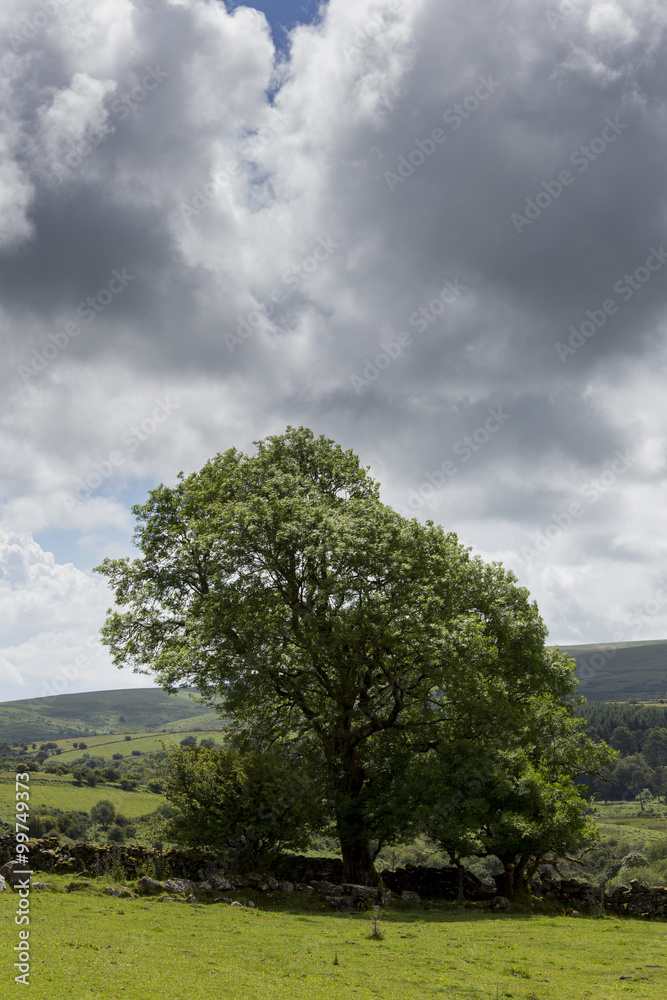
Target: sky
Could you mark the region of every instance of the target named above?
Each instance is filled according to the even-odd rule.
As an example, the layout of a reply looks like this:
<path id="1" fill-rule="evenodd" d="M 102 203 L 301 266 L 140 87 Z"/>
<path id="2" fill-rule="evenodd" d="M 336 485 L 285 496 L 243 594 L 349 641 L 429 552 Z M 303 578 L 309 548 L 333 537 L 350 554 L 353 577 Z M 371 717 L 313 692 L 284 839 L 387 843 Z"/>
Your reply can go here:
<path id="1" fill-rule="evenodd" d="M 113 600 L 104 578 L 90 571 L 105 557 L 132 555 L 133 507 L 155 486 L 196 470 L 215 454 L 303 424 L 356 452 L 381 486 L 381 498 L 406 516 L 434 520 L 485 559 L 502 561 L 535 598 L 555 644 L 667 638 L 667 546 L 665 536 L 666 297 L 667 7 L 656 0 L 337 0 L 241 6 L 202 0 L 4 0 L 0 10 L 0 330 L 2 349 L 0 408 L 0 695 L 4 700 L 151 684 L 150 678 L 113 667 L 97 633 Z"/>

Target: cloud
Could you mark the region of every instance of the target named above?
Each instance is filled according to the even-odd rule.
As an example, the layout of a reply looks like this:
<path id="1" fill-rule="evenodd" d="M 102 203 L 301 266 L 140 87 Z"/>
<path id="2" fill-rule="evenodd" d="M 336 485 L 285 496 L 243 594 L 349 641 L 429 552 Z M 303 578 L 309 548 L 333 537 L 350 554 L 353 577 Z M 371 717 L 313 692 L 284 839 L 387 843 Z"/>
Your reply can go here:
<path id="1" fill-rule="evenodd" d="M 49 22 L 40 28 L 28 0 L 9 0 L 0 16 L 9 38 L 0 101 L 0 197 L 6 204 L 0 275 L 0 327 L 6 346 L 0 447 L 7 481 L 3 518 L 7 531 L 77 530 L 97 548 L 130 532 L 129 497 L 200 466 L 211 454 L 302 423 L 355 449 L 383 483 L 383 496 L 420 517 L 435 517 L 481 551 L 507 560 L 530 586 L 558 638 L 603 638 L 666 571 L 664 548 L 654 543 L 664 482 L 665 293 L 662 273 L 645 265 L 662 257 L 665 210 L 665 12 L 662 5 L 624 0 L 548 7 L 512 0 L 499 7 L 485 0 L 464 7 L 440 0 L 330 0 L 315 22 L 293 29 L 286 52 L 277 54 L 263 13 L 207 0 L 96 3 L 84 0 L 48 4 Z M 529 569 L 520 550 L 626 448 L 638 456 L 626 475 Z M 465 445 L 499 406 L 512 416 L 463 461 Z M 148 421 L 165 392 L 179 405 L 142 440 L 128 429 Z M 450 460 L 457 468 L 440 485 L 418 492 Z M 663 620 L 653 617 L 640 637 L 660 637 Z"/>

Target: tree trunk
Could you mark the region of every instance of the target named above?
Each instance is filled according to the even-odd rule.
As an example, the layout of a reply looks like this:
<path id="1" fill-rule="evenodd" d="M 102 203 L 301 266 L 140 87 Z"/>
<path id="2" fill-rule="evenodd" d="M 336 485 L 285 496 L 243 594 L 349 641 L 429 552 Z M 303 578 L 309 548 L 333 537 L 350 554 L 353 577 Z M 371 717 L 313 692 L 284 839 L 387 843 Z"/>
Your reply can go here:
<path id="1" fill-rule="evenodd" d="M 363 765 L 353 748 L 343 748 L 343 752 L 338 760 L 336 768 L 330 768 L 330 773 L 338 792 L 335 812 L 337 829 L 343 861 L 343 882 L 364 885 L 378 885 L 378 877 L 373 864 L 370 847 L 370 839 L 363 807 L 362 792 L 366 777 Z"/>
<path id="2" fill-rule="evenodd" d="M 378 879 L 371 857 L 368 839 L 362 836 L 356 837 L 346 837 L 339 833 L 343 863 L 343 882 L 361 885 L 377 885 Z"/>

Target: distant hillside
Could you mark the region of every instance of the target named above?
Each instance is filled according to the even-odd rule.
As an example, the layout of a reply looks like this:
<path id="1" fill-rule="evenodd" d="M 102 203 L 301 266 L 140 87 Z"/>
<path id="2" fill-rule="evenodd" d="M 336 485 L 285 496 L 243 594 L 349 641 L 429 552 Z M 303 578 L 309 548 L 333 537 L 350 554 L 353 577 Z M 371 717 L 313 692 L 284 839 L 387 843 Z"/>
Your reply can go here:
<path id="1" fill-rule="evenodd" d="M 194 728 L 211 729 L 223 729 L 223 721 L 207 707 L 196 703 L 186 689 L 170 696 L 158 688 L 132 689 L 70 694 L 0 703 L 0 741 L 42 741 L 97 734 L 151 732 L 167 729 L 171 731 L 190 730 Z"/>
<path id="2" fill-rule="evenodd" d="M 590 701 L 623 701 L 633 698 L 644 700 L 667 698 L 667 640 L 613 644 L 595 644 L 576 646 L 561 646 L 577 663 L 577 675 L 580 681 L 579 692 Z"/>
<path id="3" fill-rule="evenodd" d="M 224 729 L 224 721 L 209 708 L 197 703 L 185 689 L 171 696 L 156 688 L 132 689 L 82 693 L 0 703 L 0 741 L 43 741 L 99 734 Z M 631 698 L 646 700 L 667 699 L 667 640 L 561 647 L 577 662 L 577 675 L 580 680 L 579 692 L 590 701 L 625 701 Z"/>

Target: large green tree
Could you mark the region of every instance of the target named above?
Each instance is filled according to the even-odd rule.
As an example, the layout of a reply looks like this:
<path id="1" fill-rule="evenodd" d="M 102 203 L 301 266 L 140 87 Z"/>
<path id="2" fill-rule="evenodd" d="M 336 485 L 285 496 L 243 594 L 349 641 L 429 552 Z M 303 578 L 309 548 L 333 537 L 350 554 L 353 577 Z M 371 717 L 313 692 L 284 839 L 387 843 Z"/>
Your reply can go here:
<path id="1" fill-rule="evenodd" d="M 353 453 L 304 428 L 288 428 L 286 433 L 260 441 L 253 456 L 232 449 L 210 460 L 201 471 L 150 491 L 148 502 L 132 508 L 137 519 L 135 543 L 142 554 L 137 559 L 106 560 L 97 569 L 108 577 L 120 609 L 110 612 L 101 633 L 117 664 L 153 673 L 167 691 L 189 684 L 228 715 L 266 733 L 300 739 L 318 756 L 341 847 L 346 881 L 375 880 L 369 841 L 383 832 L 388 843 L 411 825 L 408 797 L 401 791 L 397 822 L 372 788 L 398 789 L 396 762 L 407 749 L 415 756 L 457 739 L 476 739 L 490 730 L 512 732 L 539 699 L 554 707 L 571 701 L 576 684 L 570 658 L 545 646 L 546 629 L 526 590 L 500 564 L 485 564 L 437 525 L 404 519 L 380 501 L 378 487 Z"/>

